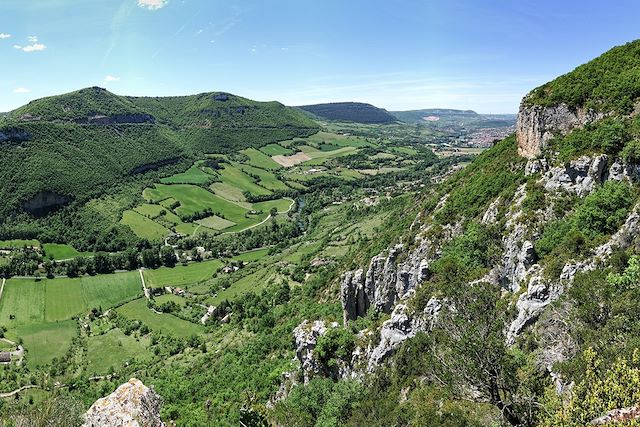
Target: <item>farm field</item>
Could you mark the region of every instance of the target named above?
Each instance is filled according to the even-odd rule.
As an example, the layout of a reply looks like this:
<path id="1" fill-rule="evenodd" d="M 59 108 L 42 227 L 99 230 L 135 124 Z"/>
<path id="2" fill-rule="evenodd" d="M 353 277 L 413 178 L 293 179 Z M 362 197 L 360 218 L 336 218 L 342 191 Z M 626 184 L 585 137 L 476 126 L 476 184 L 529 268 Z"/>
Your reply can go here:
<path id="1" fill-rule="evenodd" d="M 268 255 L 270 248 L 263 248 L 243 253 L 233 257 L 232 259 L 247 262 L 257 261 L 263 258 Z"/>
<path id="2" fill-rule="evenodd" d="M 12 240 L 0 240 L 0 249 L 22 248 L 25 247 L 40 247 L 40 241 L 32 239 L 28 240 L 18 239 L 14 239 Z"/>
<path id="3" fill-rule="evenodd" d="M 0 322 L 10 329 L 19 325 L 32 325 L 47 322 L 52 322 L 65 320 L 101 306 L 105 309 L 140 295 L 142 290 L 137 271 L 109 275 L 89 276 L 73 279 L 68 278 L 46 279 L 38 281 L 31 279 L 13 279 L 7 280 L 0 304 Z M 10 314 L 16 317 L 10 320 Z"/>
<path id="4" fill-rule="evenodd" d="M 241 153 L 247 155 L 249 159 L 248 163 L 259 168 L 270 170 L 276 170 L 282 167 L 274 161 L 270 157 L 258 150 L 253 148 L 249 148 L 241 151 Z"/>
<path id="5" fill-rule="evenodd" d="M 171 233 L 169 229 L 135 211 L 128 210 L 123 213 L 121 223 L 130 227 L 133 232 L 139 237 L 151 240 L 159 240 Z"/>
<path id="6" fill-rule="evenodd" d="M 90 256 L 93 254 L 87 253 L 82 253 L 78 251 L 70 245 L 63 244 L 49 243 L 44 243 L 42 247 L 48 259 L 59 260 L 69 259 L 82 256 Z"/>
<path id="7" fill-rule="evenodd" d="M 129 359 L 146 360 L 152 357 L 151 352 L 147 349 L 148 339 L 144 338 L 138 340 L 132 336 L 127 336 L 119 329 L 112 329 L 103 334 L 88 337 L 87 360 L 89 373 L 98 375 L 110 373 L 111 368 L 116 368 L 120 366 Z"/>
<path id="8" fill-rule="evenodd" d="M 268 189 L 274 191 L 281 190 L 285 191 L 290 189 L 288 186 L 277 178 L 272 172 L 260 168 L 245 164 L 237 166 L 241 169 L 246 173 L 253 175 L 260 177 L 259 178 L 258 184 Z"/>
<path id="9" fill-rule="evenodd" d="M 217 171 L 222 179 L 222 182 L 238 189 L 243 192 L 247 192 L 253 195 L 266 195 L 271 194 L 271 191 L 255 183 L 253 179 L 235 166 L 227 164 L 224 164 L 223 168 Z"/>
<path id="10" fill-rule="evenodd" d="M 143 270 L 143 273 L 147 287 L 182 286 L 189 284 L 194 284 L 201 281 L 206 280 L 211 278 L 213 274 L 221 268 L 223 264 L 221 260 L 213 260 L 196 263 L 191 263 L 186 266 L 178 265 L 172 268 L 162 267 L 154 270 L 150 269 Z"/>
<path id="11" fill-rule="evenodd" d="M 219 217 L 214 215 L 214 216 L 209 217 L 196 221 L 197 224 L 210 229 L 217 230 L 221 230 L 235 225 L 235 223 Z"/>
<path id="12" fill-rule="evenodd" d="M 139 320 L 153 330 L 179 337 L 186 337 L 203 332 L 203 327 L 184 320 L 170 314 L 161 314 L 155 313 L 148 308 L 146 299 L 141 298 L 130 302 L 118 308 L 116 312 L 131 320 Z"/>
<path id="13" fill-rule="evenodd" d="M 160 180 L 164 184 L 184 184 L 207 185 L 213 181 L 214 177 L 200 169 L 200 168 L 196 163 L 186 171 Z"/>
<path id="14" fill-rule="evenodd" d="M 284 155 L 292 154 L 293 152 L 291 149 L 283 147 L 282 145 L 276 144 L 269 144 L 265 146 L 260 148 L 260 151 L 267 155 L 267 156 Z"/>
<path id="15" fill-rule="evenodd" d="M 53 359 L 62 357 L 70 346 L 74 337 L 77 335 L 77 323 L 73 320 L 65 320 L 67 321 L 26 325 L 21 325 L 14 331 L 17 336 L 23 340 L 23 345 L 26 351 L 26 358 L 30 364 L 36 366 L 50 363 Z"/>

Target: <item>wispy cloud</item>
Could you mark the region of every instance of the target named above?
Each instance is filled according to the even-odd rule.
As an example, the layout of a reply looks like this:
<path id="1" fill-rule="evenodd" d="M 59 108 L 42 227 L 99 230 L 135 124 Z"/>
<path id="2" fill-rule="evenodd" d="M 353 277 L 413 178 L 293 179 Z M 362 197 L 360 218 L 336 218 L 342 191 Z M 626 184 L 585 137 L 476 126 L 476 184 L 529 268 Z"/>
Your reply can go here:
<path id="1" fill-rule="evenodd" d="M 151 10 L 157 10 L 162 8 L 167 5 L 168 1 L 169 0 L 138 0 L 138 6 Z"/>
<path id="2" fill-rule="evenodd" d="M 109 75 L 107 75 L 104 79 L 104 83 L 108 83 L 120 81 L 120 77 Z"/>
<path id="3" fill-rule="evenodd" d="M 29 36 L 27 39 L 29 44 L 25 45 L 21 45 L 15 44 L 13 47 L 16 49 L 21 50 L 25 52 L 34 52 L 46 50 L 47 46 L 39 42 L 37 36 Z"/>
<path id="4" fill-rule="evenodd" d="M 31 90 L 27 88 L 22 87 L 18 87 L 13 90 L 13 93 L 18 94 L 23 94 L 31 92 Z"/>
<path id="5" fill-rule="evenodd" d="M 11 37 L 11 34 L 5 33 L 0 33 L 0 39 L 7 39 Z"/>

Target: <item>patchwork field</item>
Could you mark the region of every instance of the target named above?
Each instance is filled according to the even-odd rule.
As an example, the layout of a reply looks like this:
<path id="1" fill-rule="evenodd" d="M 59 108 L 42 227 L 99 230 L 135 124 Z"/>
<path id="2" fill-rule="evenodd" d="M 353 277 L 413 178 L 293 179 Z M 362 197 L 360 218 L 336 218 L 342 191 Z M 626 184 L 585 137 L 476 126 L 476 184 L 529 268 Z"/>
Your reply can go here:
<path id="1" fill-rule="evenodd" d="M 77 323 L 71 318 L 83 314 L 94 308 L 106 309 L 140 296 L 142 292 L 138 271 L 110 275 L 90 276 L 74 279 L 61 278 L 36 281 L 32 279 L 10 279 L 6 283 L 0 304 L 0 325 L 7 327 L 7 336 L 13 339 L 22 339 L 26 350 L 29 362 L 36 365 L 50 362 L 53 358 L 62 356 L 77 333 Z"/>

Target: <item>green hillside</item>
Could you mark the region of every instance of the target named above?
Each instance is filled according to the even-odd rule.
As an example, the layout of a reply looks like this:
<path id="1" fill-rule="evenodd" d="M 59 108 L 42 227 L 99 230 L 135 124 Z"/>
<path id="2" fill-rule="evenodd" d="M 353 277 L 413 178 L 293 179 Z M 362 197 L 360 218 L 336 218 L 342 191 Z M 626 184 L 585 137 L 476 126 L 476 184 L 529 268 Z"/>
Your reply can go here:
<path id="1" fill-rule="evenodd" d="M 82 214 L 85 202 L 118 192 L 128 194 L 127 185 L 143 187 L 148 174 L 164 176 L 185 170 L 205 153 L 229 153 L 248 148 L 258 148 L 279 141 L 316 133 L 316 124 L 303 113 L 276 102 L 257 102 L 224 93 L 207 93 L 190 96 L 162 98 L 140 98 L 119 96 L 95 87 L 34 101 L 9 113 L 7 117 L 0 118 L 0 179 L 4 184 L 0 190 L 0 234 L 7 237 L 20 236 L 60 238 L 50 227 L 51 221 L 57 222 L 56 229 L 65 228 L 60 223 Z M 64 218 L 51 218 L 50 214 L 63 206 L 69 211 Z M 117 203 L 132 204 L 120 199 Z"/>
<path id="2" fill-rule="evenodd" d="M 529 105 L 554 105 L 565 103 L 572 107 L 582 107 L 603 112 L 616 112 L 626 114 L 632 111 L 635 103 L 640 97 L 640 39 L 621 46 L 615 47 L 602 55 L 551 81 L 535 89 L 524 101 Z"/>
<path id="3" fill-rule="evenodd" d="M 300 106 L 299 108 L 305 111 L 323 119 L 337 121 L 344 121 L 369 124 L 388 124 L 396 122 L 396 118 L 385 110 L 366 103 L 350 102 L 341 102 L 337 103 L 331 103 L 310 105 Z"/>

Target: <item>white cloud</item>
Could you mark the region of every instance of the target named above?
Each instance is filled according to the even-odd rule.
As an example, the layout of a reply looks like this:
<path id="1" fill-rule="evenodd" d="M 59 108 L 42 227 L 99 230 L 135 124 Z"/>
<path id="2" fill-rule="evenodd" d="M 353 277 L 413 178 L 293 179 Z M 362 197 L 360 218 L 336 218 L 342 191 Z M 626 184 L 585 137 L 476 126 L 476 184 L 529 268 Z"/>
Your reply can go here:
<path id="1" fill-rule="evenodd" d="M 29 93 L 31 90 L 27 88 L 22 87 L 18 87 L 13 90 L 13 93 L 18 94 L 20 94 Z"/>
<path id="2" fill-rule="evenodd" d="M 11 34 L 4 33 L 0 33 L 0 39 L 7 39 L 11 37 Z"/>
<path id="3" fill-rule="evenodd" d="M 41 43 L 39 43 L 38 38 L 37 36 L 29 36 L 27 39 L 30 44 L 29 44 L 25 46 L 19 45 L 17 44 L 13 46 L 16 49 L 21 50 L 25 52 L 33 52 L 46 50 L 47 46 Z"/>
<path id="4" fill-rule="evenodd" d="M 149 9 L 150 10 L 157 10 L 162 8 L 167 5 L 168 1 L 169 0 L 137 0 L 137 3 L 140 7 Z"/>
<path id="5" fill-rule="evenodd" d="M 24 46 L 16 45 L 14 45 L 14 48 L 26 52 L 31 52 L 42 51 L 46 49 L 47 47 L 46 45 L 39 43 L 32 43 L 34 44 Z"/>
<path id="6" fill-rule="evenodd" d="M 108 75 L 104 78 L 104 82 L 106 83 L 115 82 L 120 80 L 120 77 L 109 75 Z"/>

